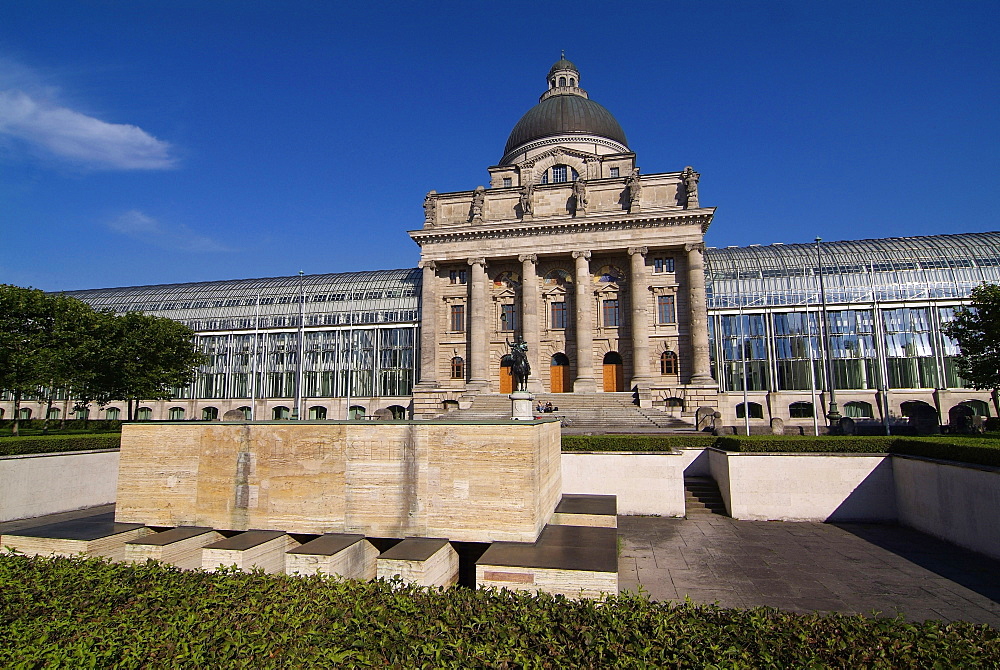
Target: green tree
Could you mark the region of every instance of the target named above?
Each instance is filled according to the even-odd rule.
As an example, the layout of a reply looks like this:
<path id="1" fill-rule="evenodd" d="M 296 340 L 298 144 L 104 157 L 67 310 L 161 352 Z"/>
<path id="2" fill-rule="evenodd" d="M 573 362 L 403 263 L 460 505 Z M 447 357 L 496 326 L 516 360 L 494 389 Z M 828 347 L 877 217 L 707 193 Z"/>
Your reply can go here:
<path id="1" fill-rule="evenodd" d="M 47 332 L 51 330 L 51 322 L 54 317 L 50 297 L 40 290 L 0 284 L 0 388 L 11 394 L 14 403 L 13 434 L 18 435 L 21 404 L 24 399 L 35 397 L 46 380 L 47 372 Z"/>
<path id="2" fill-rule="evenodd" d="M 128 418 L 132 421 L 140 399 L 164 399 L 172 397 L 174 388 L 191 383 L 198 368 L 204 361 L 204 356 L 195 348 L 193 330 L 171 319 L 132 312 L 119 315 L 106 315 L 102 328 L 103 348 L 90 367 L 98 370 L 95 381 L 87 395 L 101 405 L 111 399 L 128 400 Z"/>
<path id="3" fill-rule="evenodd" d="M 969 304 L 957 310 L 954 321 L 944 327 L 944 333 L 958 341 L 961 352 L 955 361 L 961 376 L 975 389 L 990 390 L 996 412 L 1000 417 L 1000 285 L 982 284 L 972 290 Z"/>

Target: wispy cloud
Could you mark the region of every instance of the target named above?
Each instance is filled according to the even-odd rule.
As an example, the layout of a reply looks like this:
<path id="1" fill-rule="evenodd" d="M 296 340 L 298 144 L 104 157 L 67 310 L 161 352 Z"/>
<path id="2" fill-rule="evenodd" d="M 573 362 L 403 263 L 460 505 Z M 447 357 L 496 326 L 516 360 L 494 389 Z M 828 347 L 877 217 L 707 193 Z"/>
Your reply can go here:
<path id="1" fill-rule="evenodd" d="M 51 87 L 43 87 L 30 70 L 2 58 L 0 66 L 4 76 L 0 76 L 0 136 L 18 139 L 34 147 L 42 148 L 53 156 L 93 169 L 132 170 L 153 170 L 173 168 L 177 162 L 172 146 L 167 142 L 156 138 L 135 125 L 108 122 L 64 106 L 56 100 L 56 91 Z"/>
<path id="2" fill-rule="evenodd" d="M 168 226 L 138 210 L 130 210 L 111 220 L 107 224 L 109 229 L 137 240 L 162 248 L 188 252 L 203 253 L 232 252 L 236 250 L 209 237 L 197 234 L 184 224 Z"/>

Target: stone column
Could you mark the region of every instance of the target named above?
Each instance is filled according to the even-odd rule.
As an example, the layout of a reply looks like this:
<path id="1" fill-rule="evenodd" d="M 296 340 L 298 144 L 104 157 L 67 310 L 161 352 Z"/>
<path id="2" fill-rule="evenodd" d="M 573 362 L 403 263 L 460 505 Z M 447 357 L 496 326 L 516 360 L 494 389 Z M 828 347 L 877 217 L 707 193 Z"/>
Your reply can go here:
<path id="1" fill-rule="evenodd" d="M 703 256 L 704 250 L 704 243 L 690 244 L 684 245 L 687 256 L 688 282 L 689 327 L 692 355 L 690 384 L 695 385 L 714 385 L 715 383 L 711 376 L 707 319 L 707 305 Z"/>
<path id="2" fill-rule="evenodd" d="M 438 372 L 436 363 L 438 328 L 438 298 L 436 270 L 437 264 L 429 259 L 418 263 L 423 271 L 421 297 L 420 364 L 419 386 L 433 388 L 438 385 Z"/>
<path id="3" fill-rule="evenodd" d="M 631 259 L 631 275 L 630 279 L 633 370 L 633 377 L 630 387 L 639 389 L 640 405 L 642 405 L 644 394 L 648 395 L 649 377 L 649 327 L 648 304 L 649 293 L 645 262 L 645 256 L 648 251 L 648 247 L 632 247 L 627 249 Z"/>
<path id="4" fill-rule="evenodd" d="M 469 310 L 467 326 L 469 337 L 469 359 L 470 373 L 468 387 L 473 390 L 484 391 L 488 388 L 489 378 L 487 347 L 486 281 L 485 258 L 480 257 L 467 259 L 471 269 L 469 301 Z"/>
<path id="5" fill-rule="evenodd" d="M 594 325 L 592 300 L 593 294 L 589 262 L 591 251 L 575 251 L 571 253 L 575 261 L 575 290 L 576 314 L 575 323 L 577 375 L 573 387 L 574 393 L 596 393 L 596 387 L 593 369 L 593 333 Z"/>
<path id="6" fill-rule="evenodd" d="M 537 393 L 542 391 L 541 378 L 541 371 L 539 361 L 539 343 L 540 339 L 538 281 L 536 269 L 537 263 L 537 254 L 522 254 L 518 258 L 522 265 L 521 303 L 522 335 L 528 346 L 527 356 L 531 371 L 528 381 L 528 392 Z"/>

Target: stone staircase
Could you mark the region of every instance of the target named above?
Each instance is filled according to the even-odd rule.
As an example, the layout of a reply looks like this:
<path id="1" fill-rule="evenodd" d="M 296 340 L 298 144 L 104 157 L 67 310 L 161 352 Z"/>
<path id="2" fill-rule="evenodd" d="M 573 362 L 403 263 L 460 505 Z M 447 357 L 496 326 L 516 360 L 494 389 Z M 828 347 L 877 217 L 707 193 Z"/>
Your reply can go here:
<path id="1" fill-rule="evenodd" d="M 644 432 L 687 432 L 695 430 L 692 424 L 670 416 L 658 410 L 641 408 L 633 404 L 633 393 L 561 394 L 540 393 L 535 396 L 534 404 L 551 402 L 559 410 L 541 416 L 563 418 L 564 432 L 580 434 L 591 433 Z M 505 394 L 481 394 L 476 396 L 471 406 L 467 409 L 451 412 L 438 418 L 474 421 L 510 419 L 511 401 Z"/>
<path id="2" fill-rule="evenodd" d="M 686 517 L 714 514 L 728 516 L 725 505 L 717 484 L 712 477 L 684 476 Z"/>

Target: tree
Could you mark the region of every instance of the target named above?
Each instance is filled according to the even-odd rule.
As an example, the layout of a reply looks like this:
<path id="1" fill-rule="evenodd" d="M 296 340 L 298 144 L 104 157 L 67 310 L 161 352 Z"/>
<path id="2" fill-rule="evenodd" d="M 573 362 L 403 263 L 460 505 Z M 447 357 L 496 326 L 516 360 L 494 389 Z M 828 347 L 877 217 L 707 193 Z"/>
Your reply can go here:
<path id="1" fill-rule="evenodd" d="M 106 314 L 102 329 L 103 348 L 91 367 L 97 368 L 97 377 L 89 396 L 101 404 L 113 399 L 128 400 L 128 419 L 132 421 L 140 399 L 164 399 L 172 397 L 174 388 L 190 383 L 199 367 L 204 361 L 204 357 L 194 346 L 194 333 L 186 326 L 170 319 L 133 312 L 120 315 Z"/>
<path id="2" fill-rule="evenodd" d="M 961 353 L 954 361 L 962 377 L 975 389 L 990 390 L 996 412 L 1000 417 L 1000 285 L 983 284 L 973 289 L 968 305 L 956 310 L 955 319 L 944 327 L 945 334 L 957 340 Z"/>
<path id="3" fill-rule="evenodd" d="M 50 298 L 40 290 L 0 284 L 0 387 L 12 395 L 14 404 L 13 434 L 18 436 L 21 401 L 27 397 L 34 397 L 45 382 L 48 366 L 47 331 L 51 330 L 52 311 Z"/>

